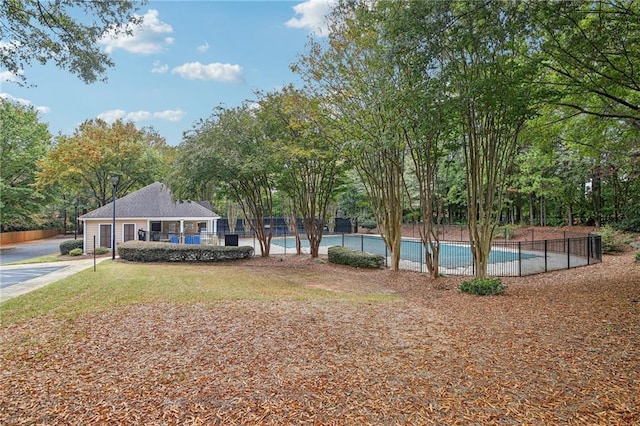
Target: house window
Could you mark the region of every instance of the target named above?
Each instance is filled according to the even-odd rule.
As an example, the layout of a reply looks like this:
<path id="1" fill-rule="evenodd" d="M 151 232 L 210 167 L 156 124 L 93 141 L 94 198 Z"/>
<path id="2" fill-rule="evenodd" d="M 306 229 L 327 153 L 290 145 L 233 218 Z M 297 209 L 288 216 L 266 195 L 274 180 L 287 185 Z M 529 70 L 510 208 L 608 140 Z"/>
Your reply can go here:
<path id="1" fill-rule="evenodd" d="M 99 231 L 99 246 L 109 248 L 111 248 L 111 224 L 100 224 Z"/>
<path id="2" fill-rule="evenodd" d="M 124 224 L 124 239 L 123 241 L 135 240 L 135 224 Z"/>

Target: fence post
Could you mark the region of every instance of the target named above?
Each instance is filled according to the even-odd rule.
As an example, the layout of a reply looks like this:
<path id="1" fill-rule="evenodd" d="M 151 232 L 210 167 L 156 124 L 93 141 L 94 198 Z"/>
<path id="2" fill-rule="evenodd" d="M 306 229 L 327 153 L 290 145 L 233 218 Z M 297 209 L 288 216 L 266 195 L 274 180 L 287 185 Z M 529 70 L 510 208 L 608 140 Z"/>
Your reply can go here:
<path id="1" fill-rule="evenodd" d="M 96 272 L 96 235 L 93 235 L 93 271 Z"/>
<path id="2" fill-rule="evenodd" d="M 544 256 L 545 272 L 548 272 L 548 240 L 545 239 L 544 242 Z"/>
<path id="3" fill-rule="evenodd" d="M 570 254 L 571 256 L 570 249 L 570 238 L 566 238 L 568 239 L 565 239 L 567 248 L 567 269 L 570 269 Z"/>
<path id="4" fill-rule="evenodd" d="M 361 234 L 361 252 L 364 252 L 364 235 Z"/>
<path id="5" fill-rule="evenodd" d="M 388 248 L 386 244 L 385 245 L 385 267 L 388 267 Z"/>
<path id="6" fill-rule="evenodd" d="M 475 256 L 473 250 L 472 251 L 472 275 L 475 276 L 475 271 L 476 267 L 475 260 Z M 470 247 L 471 249 L 471 244 L 475 245 L 475 241 L 472 243 L 470 243 Z"/>
<path id="7" fill-rule="evenodd" d="M 591 247 L 591 234 L 588 234 L 587 239 L 587 265 L 590 265 Z"/>
<path id="8" fill-rule="evenodd" d="M 420 244 L 420 273 L 423 273 L 423 260 L 425 260 L 426 253 L 423 252 L 424 247 L 424 243 L 422 241 Z"/>
<path id="9" fill-rule="evenodd" d="M 522 250 L 521 246 L 522 244 L 520 240 L 518 243 L 518 266 L 519 264 L 518 272 L 518 276 L 521 277 L 522 275 Z"/>

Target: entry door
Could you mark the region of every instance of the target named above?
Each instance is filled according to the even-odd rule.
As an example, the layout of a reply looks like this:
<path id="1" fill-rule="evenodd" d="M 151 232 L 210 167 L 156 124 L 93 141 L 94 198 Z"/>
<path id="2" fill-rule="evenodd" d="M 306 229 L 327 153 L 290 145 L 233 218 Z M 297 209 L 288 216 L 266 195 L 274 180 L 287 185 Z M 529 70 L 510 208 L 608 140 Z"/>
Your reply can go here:
<path id="1" fill-rule="evenodd" d="M 100 224 L 99 237 L 99 246 L 109 248 L 111 248 L 111 229 L 112 225 L 110 224 Z"/>

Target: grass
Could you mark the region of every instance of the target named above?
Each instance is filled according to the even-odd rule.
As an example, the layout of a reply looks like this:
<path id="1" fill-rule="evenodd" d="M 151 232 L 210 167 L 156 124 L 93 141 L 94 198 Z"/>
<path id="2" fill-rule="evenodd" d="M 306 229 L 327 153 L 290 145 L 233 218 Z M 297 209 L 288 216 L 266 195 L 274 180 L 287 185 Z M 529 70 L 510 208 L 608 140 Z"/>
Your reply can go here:
<path id="1" fill-rule="evenodd" d="M 116 262 L 105 262 L 100 264 L 95 272 L 90 269 L 21 296 L 3 302 L 0 306 L 0 325 L 5 326 L 11 324 L 25 322 L 33 318 L 48 315 L 58 318 L 72 319 L 87 313 L 103 312 L 138 303 L 217 303 L 227 300 L 322 300 L 345 301 L 355 303 L 371 303 L 392 300 L 397 296 L 376 294 L 358 295 L 308 287 L 303 283 L 323 281 L 330 282 L 332 278 L 319 274 L 311 276 L 308 272 L 293 272 L 265 274 L 261 269 L 242 268 L 234 265 L 202 265 L 136 264 Z"/>
<path id="2" fill-rule="evenodd" d="M 59 252 L 55 252 L 50 254 L 25 260 L 7 263 L 5 264 L 6 266 L 22 264 L 47 263 L 48 262 L 56 262 L 66 260 L 61 258 Z"/>

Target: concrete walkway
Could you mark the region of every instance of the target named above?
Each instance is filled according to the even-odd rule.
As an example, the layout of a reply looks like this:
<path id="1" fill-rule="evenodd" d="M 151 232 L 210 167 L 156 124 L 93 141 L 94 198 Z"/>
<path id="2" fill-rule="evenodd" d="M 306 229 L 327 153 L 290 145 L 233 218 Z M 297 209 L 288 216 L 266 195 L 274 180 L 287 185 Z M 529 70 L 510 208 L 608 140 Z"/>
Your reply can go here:
<path id="1" fill-rule="evenodd" d="M 0 303 L 10 299 L 42 287 L 82 271 L 93 267 L 94 263 L 94 258 L 89 259 L 66 261 L 42 263 L 23 264 L 8 266 L 2 266 L 2 271 L 12 271 L 16 270 L 43 267 L 62 267 L 57 270 L 20 283 L 13 284 L 4 288 L 0 289 Z M 111 257 L 101 257 L 95 259 L 96 264 L 108 259 L 111 260 Z"/>

